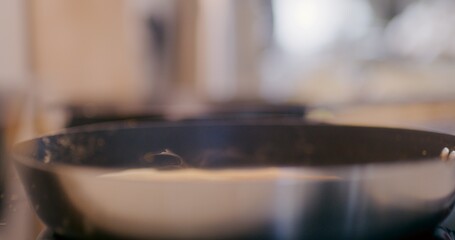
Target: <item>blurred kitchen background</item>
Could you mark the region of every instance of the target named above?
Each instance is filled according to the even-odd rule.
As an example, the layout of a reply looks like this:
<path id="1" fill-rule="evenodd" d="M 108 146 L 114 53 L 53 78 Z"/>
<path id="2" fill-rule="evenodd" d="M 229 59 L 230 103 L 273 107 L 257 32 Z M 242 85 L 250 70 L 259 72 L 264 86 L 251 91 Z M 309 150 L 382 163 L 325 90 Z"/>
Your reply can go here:
<path id="1" fill-rule="evenodd" d="M 294 104 L 332 110 L 311 112 L 310 117 L 330 118 L 335 110 L 348 106 L 371 104 L 378 105 L 421 103 L 446 103 L 452 101 L 455 90 L 452 83 L 455 52 L 455 3 L 449 0 L 422 1 L 412 0 L 244 0 L 99 0 L 89 1 L 29 0 L 3 0 L 0 6 L 0 71 L 1 95 L 6 109 L 15 107 L 16 114 L 30 114 L 25 118 L 34 120 L 32 128 L 38 134 L 62 127 L 72 111 L 88 109 L 93 114 L 103 111 L 126 111 L 130 109 L 145 111 L 151 108 L 174 109 L 173 113 L 194 112 L 203 105 L 238 102 L 249 102 L 275 104 Z"/>
<path id="2" fill-rule="evenodd" d="M 197 114 L 212 106 L 229 106 L 233 104 L 304 106 L 307 120 L 337 123 L 408 127 L 455 133 L 455 2 L 450 0 L 63 0 L 1 0 L 0 5 L 0 118 L 4 149 L 8 150 L 13 142 L 63 128 L 76 118 L 104 115 L 152 114 L 165 113 L 171 120 Z M 13 194 L 6 205 L 10 212 L 21 212 L 26 216 L 28 211 L 8 205 L 21 199 Z M 8 232 L 7 228 L 0 220 L 0 232 Z M 29 239 L 22 230 L 23 239 Z"/>

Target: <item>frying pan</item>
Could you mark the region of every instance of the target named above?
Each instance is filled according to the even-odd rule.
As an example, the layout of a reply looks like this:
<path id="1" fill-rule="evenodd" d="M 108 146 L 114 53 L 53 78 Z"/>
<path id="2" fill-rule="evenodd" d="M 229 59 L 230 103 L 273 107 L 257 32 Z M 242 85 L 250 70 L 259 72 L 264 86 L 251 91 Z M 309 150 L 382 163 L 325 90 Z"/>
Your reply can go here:
<path id="1" fill-rule="evenodd" d="M 45 224 L 59 234 L 73 238 L 114 239 L 392 239 L 407 236 L 418 231 L 430 231 L 449 214 L 455 199 L 455 163 L 441 160 L 440 153 L 443 148 L 454 149 L 455 136 L 421 131 L 387 128 L 324 125 L 281 120 L 253 122 L 220 122 L 146 123 L 138 125 L 106 124 L 81 127 L 19 143 L 14 150 L 15 163 L 34 209 Z"/>

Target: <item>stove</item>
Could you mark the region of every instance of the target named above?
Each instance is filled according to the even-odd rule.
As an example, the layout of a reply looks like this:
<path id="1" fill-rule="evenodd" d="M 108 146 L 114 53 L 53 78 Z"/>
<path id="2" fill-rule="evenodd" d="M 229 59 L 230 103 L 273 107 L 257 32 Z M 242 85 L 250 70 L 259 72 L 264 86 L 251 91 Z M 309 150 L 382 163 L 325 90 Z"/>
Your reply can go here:
<path id="1" fill-rule="evenodd" d="M 420 235 L 418 236 L 414 236 L 410 238 L 402 239 L 400 240 L 455 240 L 455 231 L 453 231 L 449 229 L 441 227 L 438 227 L 434 233 Z M 36 240 L 70 240 L 69 239 L 62 236 L 60 236 L 56 234 L 52 231 L 48 229 L 45 229 L 38 237 Z M 76 239 L 70 239 L 74 240 Z"/>

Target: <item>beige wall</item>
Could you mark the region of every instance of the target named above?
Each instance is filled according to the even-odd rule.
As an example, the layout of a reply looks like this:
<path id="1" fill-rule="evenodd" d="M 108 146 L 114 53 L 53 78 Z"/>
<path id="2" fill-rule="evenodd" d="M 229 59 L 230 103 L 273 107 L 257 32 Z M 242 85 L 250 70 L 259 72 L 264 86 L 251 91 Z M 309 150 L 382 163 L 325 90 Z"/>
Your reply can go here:
<path id="1" fill-rule="evenodd" d="M 25 35 L 26 32 L 25 27 L 25 9 L 23 0 L 1 0 L 0 3 L 0 91 L 6 88 L 15 87 L 18 85 L 22 85 L 27 79 L 27 59 Z"/>
<path id="2" fill-rule="evenodd" d="M 123 103 L 139 101 L 147 93 L 140 70 L 140 60 L 135 28 L 137 21 L 127 1 L 121 0 L 30 0 L 31 55 L 34 72 L 43 88 L 49 92 L 48 96 L 52 96 L 50 100 L 60 102 L 106 103 L 119 102 Z"/>

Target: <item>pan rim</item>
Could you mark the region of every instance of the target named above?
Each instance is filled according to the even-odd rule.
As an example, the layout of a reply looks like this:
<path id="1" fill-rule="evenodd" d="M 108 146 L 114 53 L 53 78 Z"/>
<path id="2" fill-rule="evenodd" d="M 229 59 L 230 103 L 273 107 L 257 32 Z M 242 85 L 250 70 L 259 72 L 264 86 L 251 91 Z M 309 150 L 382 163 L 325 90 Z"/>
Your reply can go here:
<path id="1" fill-rule="evenodd" d="M 159 122 L 146 122 L 124 121 L 105 123 L 99 123 L 62 129 L 25 140 L 19 142 L 13 145 L 11 156 L 15 164 L 20 164 L 44 171 L 52 172 L 56 172 L 60 169 L 77 169 L 83 171 L 97 172 L 101 174 L 106 172 L 127 170 L 132 168 L 124 167 L 114 167 L 92 166 L 54 162 L 51 164 L 42 163 L 29 156 L 20 149 L 27 145 L 44 138 L 50 137 L 61 136 L 67 134 L 89 133 L 122 130 L 130 130 L 155 127 L 212 126 L 281 126 L 285 125 L 290 126 L 303 126 L 320 127 L 347 128 L 369 130 L 373 129 L 378 130 L 389 130 L 412 133 L 418 133 L 431 134 L 435 136 L 448 137 L 454 138 L 455 145 L 455 136 L 450 134 L 433 131 L 423 130 L 408 128 L 402 128 L 383 126 L 373 126 L 341 124 L 331 124 L 316 122 L 305 122 L 300 120 L 286 119 L 281 120 L 241 121 L 218 121 L 196 122 L 183 122 L 177 121 L 173 122 L 169 121 Z M 414 164 L 418 163 L 427 164 L 432 164 L 441 162 L 440 158 L 436 157 L 420 158 L 418 161 L 414 160 L 401 160 L 393 162 L 351 163 L 338 165 L 316 166 L 269 166 L 247 167 L 224 167 L 220 170 L 228 170 L 237 169 L 241 170 L 250 169 L 261 169 L 273 167 L 280 169 L 306 169 L 320 171 L 344 171 L 354 168 L 368 168 L 372 167 L 389 168 L 399 165 Z M 216 169 L 192 168 L 209 172 L 218 171 Z"/>

